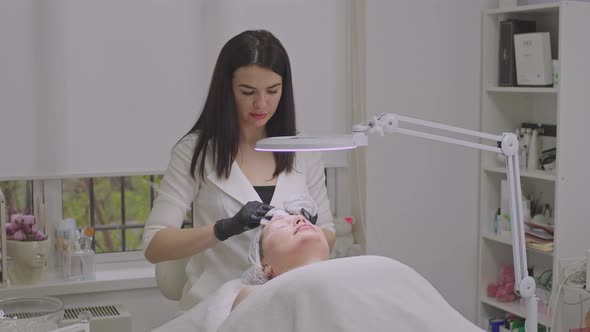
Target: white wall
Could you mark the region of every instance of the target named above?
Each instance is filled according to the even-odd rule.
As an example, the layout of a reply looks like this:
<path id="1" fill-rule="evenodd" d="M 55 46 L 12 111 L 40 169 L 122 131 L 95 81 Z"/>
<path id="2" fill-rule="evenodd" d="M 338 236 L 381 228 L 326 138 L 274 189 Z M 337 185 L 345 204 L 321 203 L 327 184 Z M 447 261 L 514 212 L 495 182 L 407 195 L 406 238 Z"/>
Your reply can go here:
<path id="1" fill-rule="evenodd" d="M 226 41 L 233 36 L 245 30 L 256 29 L 265 29 L 271 31 L 281 42 L 288 52 L 291 62 L 297 118 L 297 126 L 299 131 L 306 134 L 315 134 L 345 133 L 350 131 L 347 115 L 350 111 L 350 107 L 347 103 L 347 81 L 349 0 L 296 0 L 219 0 L 217 1 L 205 1 L 202 10 L 203 27 L 204 57 L 205 68 L 213 68 L 218 52 Z M 324 158 L 325 162 L 340 165 L 346 163 L 346 155 L 342 153 L 325 153 Z"/>
<path id="2" fill-rule="evenodd" d="M 469 319 L 476 320 L 477 245 L 478 237 L 478 152 L 467 148 L 401 135 L 371 138 L 367 154 L 368 183 L 367 188 L 367 253 L 386 255 L 408 264 L 432 283 L 452 306 Z M 481 2 L 470 0 L 405 0 L 401 1 L 371 0 L 366 3 L 367 65 L 367 115 L 371 116 L 383 112 L 394 112 L 399 114 L 475 130 L 479 130 L 480 108 L 480 42 Z"/>

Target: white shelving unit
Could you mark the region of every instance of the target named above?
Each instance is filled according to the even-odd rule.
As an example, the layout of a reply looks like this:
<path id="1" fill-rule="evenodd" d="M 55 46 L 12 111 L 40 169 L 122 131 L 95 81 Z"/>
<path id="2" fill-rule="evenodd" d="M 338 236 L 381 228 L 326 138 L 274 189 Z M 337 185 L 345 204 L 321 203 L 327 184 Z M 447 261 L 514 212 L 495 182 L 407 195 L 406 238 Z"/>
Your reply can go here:
<path id="1" fill-rule="evenodd" d="M 489 0 L 482 16 L 483 20 L 481 131 L 491 133 L 512 132 L 524 122 L 557 125 L 557 138 L 542 138 L 544 148 L 557 147 L 557 167 L 554 172 L 521 170 L 521 180 L 524 194 L 542 195 L 541 201 L 553 207 L 555 234 L 553 253 L 527 249 L 528 266 L 534 268 L 535 278 L 547 270 L 553 270 L 554 285 L 559 279 L 558 262 L 563 259 L 583 256 L 585 250 L 590 247 L 590 214 L 586 212 L 585 203 L 590 196 L 590 149 L 583 137 L 590 123 L 590 27 L 590 2 L 564 1 L 538 5 L 526 5 L 507 10 L 498 8 L 498 0 Z M 506 178 L 506 169 L 493 154 L 481 153 L 480 187 L 479 295 L 478 317 L 481 328 L 487 328 L 488 319 L 510 313 L 524 318 L 526 314 L 518 300 L 511 303 L 503 303 L 487 296 L 486 289 L 489 282 L 496 281 L 500 265 L 512 265 L 512 244 L 509 238 L 495 236 L 490 230 L 495 211 L 500 207 L 500 181 Z M 560 61 L 559 85 L 555 87 L 498 87 L 499 22 L 510 18 L 536 20 L 538 32 L 550 32 L 553 58 Z M 556 331 L 568 331 L 568 321 L 561 321 Z M 549 324 L 549 318 L 539 313 L 539 324 Z"/>
<path id="2" fill-rule="evenodd" d="M 521 179 L 528 178 L 532 179 L 536 179 L 548 181 L 555 182 L 556 178 L 555 173 L 548 172 L 540 170 L 536 171 L 521 170 Z M 491 167 L 485 166 L 483 171 L 501 174 L 506 174 L 506 168 L 501 166 L 494 167 L 494 166 Z"/>
<path id="3" fill-rule="evenodd" d="M 523 317 L 526 316 L 525 309 L 524 305 L 517 301 L 507 303 L 503 302 L 500 302 L 495 299 L 486 296 L 485 288 L 480 293 L 481 300 L 483 304 L 512 314 L 514 315 Z M 547 326 L 550 322 L 551 318 L 547 315 L 539 314 L 538 319 L 539 324 Z"/>
<path id="4" fill-rule="evenodd" d="M 526 93 L 539 94 L 543 93 L 550 94 L 556 94 L 558 91 L 558 89 L 553 87 L 502 87 L 490 85 L 487 89 L 487 93 Z"/>
<path id="5" fill-rule="evenodd" d="M 482 233 L 482 238 L 486 241 L 492 241 L 510 246 L 512 246 L 512 242 L 511 239 L 500 236 L 491 235 L 491 234 L 484 233 L 483 235 Z M 527 255 L 530 255 L 531 253 L 535 253 L 552 257 L 553 255 L 553 251 L 543 251 L 535 249 L 529 248 L 527 248 Z"/>

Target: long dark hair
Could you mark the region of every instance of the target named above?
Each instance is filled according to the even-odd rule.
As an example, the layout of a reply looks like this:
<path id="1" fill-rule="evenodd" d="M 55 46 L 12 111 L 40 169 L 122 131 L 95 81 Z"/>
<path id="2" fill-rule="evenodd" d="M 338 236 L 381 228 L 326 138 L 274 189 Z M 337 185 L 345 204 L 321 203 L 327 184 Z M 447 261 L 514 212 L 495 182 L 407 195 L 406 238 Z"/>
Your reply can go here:
<path id="1" fill-rule="evenodd" d="M 200 177 L 204 180 L 204 169 L 208 143 L 211 143 L 217 177 L 228 179 L 232 164 L 236 157 L 238 151 L 240 132 L 232 87 L 232 80 L 235 70 L 244 66 L 255 65 L 269 69 L 282 77 L 282 94 L 276 111 L 266 124 L 266 133 L 268 137 L 279 136 L 296 136 L 295 111 L 290 63 L 288 55 L 285 49 L 278 39 L 267 30 L 244 31 L 228 41 L 221 50 L 216 63 L 212 77 L 208 94 L 202 111 L 196 123 L 187 134 L 198 132 L 198 136 L 190 168 L 191 175 L 195 178 L 195 171 L 197 164 Z M 294 153 L 273 153 L 276 165 L 273 177 L 277 176 L 284 171 L 289 172 L 293 171 Z"/>

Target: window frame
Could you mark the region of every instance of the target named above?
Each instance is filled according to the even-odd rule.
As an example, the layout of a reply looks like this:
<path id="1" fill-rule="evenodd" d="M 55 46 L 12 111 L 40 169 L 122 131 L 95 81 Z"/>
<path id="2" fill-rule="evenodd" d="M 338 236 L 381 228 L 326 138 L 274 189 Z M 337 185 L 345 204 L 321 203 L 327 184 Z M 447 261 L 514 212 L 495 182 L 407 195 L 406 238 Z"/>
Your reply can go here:
<path id="1" fill-rule="evenodd" d="M 33 198 L 44 204 L 44 212 L 46 220 L 45 229 L 48 235 L 50 242 L 50 246 L 53 248 L 55 241 L 55 230 L 58 221 L 63 219 L 63 193 L 62 180 L 65 178 L 55 178 L 55 179 L 33 180 Z M 111 252 L 96 254 L 95 258 L 97 263 L 111 263 L 135 261 L 147 261 L 142 250 L 132 250 L 134 251 Z M 55 255 L 51 255 L 49 264 L 54 264 L 53 260 Z M 136 174 L 131 175 L 125 175 L 125 177 L 130 176 L 136 176 Z M 194 224 L 194 210 L 193 212 L 193 226 Z M 35 210 L 36 216 L 38 213 L 37 208 Z M 111 176 L 102 176 L 105 177 L 113 177 Z"/>
<path id="2" fill-rule="evenodd" d="M 62 180 L 70 177 L 57 177 L 48 179 L 25 179 L 32 182 L 33 208 L 35 216 L 40 220 L 41 216 L 41 210 L 43 210 L 45 221 L 45 230 L 52 249 L 54 247 L 55 239 L 55 230 L 58 221 L 63 219 L 63 203 Z M 349 215 L 350 213 L 348 206 L 345 201 L 340 201 L 349 197 L 341 195 L 337 195 L 338 187 L 347 185 L 347 182 L 339 183 L 346 177 L 340 176 L 336 176 L 338 172 L 347 171 L 346 167 L 338 165 L 327 165 L 325 171 L 328 193 L 330 197 L 331 208 L 333 215 Z M 132 251 L 100 253 L 96 255 L 96 263 L 107 263 L 147 261 L 145 258 L 142 250 L 136 250 Z M 55 255 L 50 255 L 49 262 L 50 266 L 54 266 Z M 192 219 L 194 228 L 195 214 L 195 210 L 192 208 Z M 130 174 L 126 176 L 152 175 L 150 174 Z M 112 177 L 117 175 L 98 175 L 97 177 Z"/>
<path id="3" fill-rule="evenodd" d="M 92 249 L 98 254 L 102 255 L 108 253 L 116 253 L 132 251 L 138 251 L 137 249 L 129 250 L 127 244 L 127 232 L 131 230 L 144 228 L 144 224 L 127 224 L 127 209 L 126 202 L 128 193 L 125 189 L 126 183 L 133 177 L 138 176 L 142 177 L 145 176 L 150 177 L 150 182 L 153 183 L 155 177 L 159 175 L 130 175 L 75 178 L 78 180 L 88 181 L 89 209 L 90 226 L 97 232 L 104 231 L 108 231 L 112 234 L 120 233 L 121 239 L 121 251 L 104 252 L 98 253 L 95 247 L 96 239 L 92 244 Z M 113 187 L 114 191 L 118 191 L 120 195 L 120 208 L 118 209 L 120 213 L 120 223 L 107 225 L 101 225 L 97 224 L 96 216 L 97 207 L 94 198 L 97 193 L 95 189 L 99 182 L 105 181 L 111 181 L 115 178 L 119 183 L 119 188 Z M 150 186 L 150 211 L 153 206 L 153 201 L 155 197 L 155 192 L 153 186 Z M 61 179 L 62 183 L 61 189 L 62 191 L 62 214 L 63 212 L 63 190 L 64 186 L 63 181 L 68 179 Z"/>

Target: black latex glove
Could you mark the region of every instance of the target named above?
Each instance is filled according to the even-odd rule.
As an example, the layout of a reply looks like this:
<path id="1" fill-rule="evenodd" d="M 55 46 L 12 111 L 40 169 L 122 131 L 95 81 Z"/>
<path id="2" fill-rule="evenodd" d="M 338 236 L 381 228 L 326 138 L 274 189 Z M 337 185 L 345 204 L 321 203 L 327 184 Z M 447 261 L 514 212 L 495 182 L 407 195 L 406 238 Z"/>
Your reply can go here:
<path id="1" fill-rule="evenodd" d="M 240 234 L 245 231 L 258 227 L 260 225 L 260 221 L 266 214 L 269 211 L 273 208 L 272 206 L 255 201 L 250 201 L 241 208 L 236 215 L 230 218 L 219 220 L 214 226 L 214 231 L 216 236 L 219 240 L 223 241 L 232 236 Z"/>
<path id="2" fill-rule="evenodd" d="M 317 214 L 313 216 L 304 208 L 301 208 L 301 214 L 311 223 L 315 225 L 317 221 L 318 217 L 318 214 Z"/>

